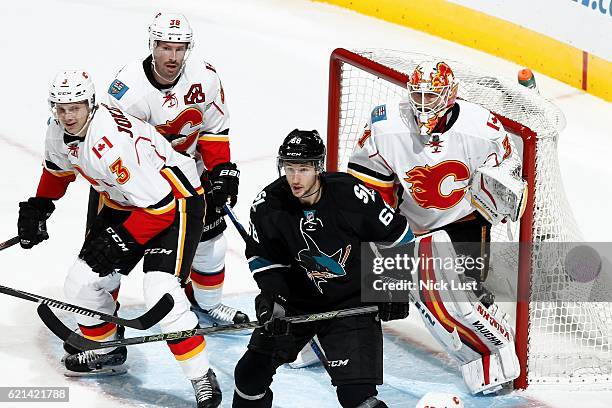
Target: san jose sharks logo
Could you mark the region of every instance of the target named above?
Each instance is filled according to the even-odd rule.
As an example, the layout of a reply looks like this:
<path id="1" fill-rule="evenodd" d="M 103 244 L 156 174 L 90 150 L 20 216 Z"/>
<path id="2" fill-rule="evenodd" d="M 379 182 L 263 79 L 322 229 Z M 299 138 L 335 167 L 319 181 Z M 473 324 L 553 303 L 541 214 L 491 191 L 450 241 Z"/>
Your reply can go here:
<path id="1" fill-rule="evenodd" d="M 351 250 L 351 244 L 338 250 L 331 255 L 322 252 L 314 240 L 305 230 L 309 230 L 314 225 L 323 225 L 320 219 L 307 216 L 306 220 L 303 217 L 300 221 L 300 230 L 306 244 L 306 248 L 299 251 L 297 255 L 297 260 L 300 266 L 305 270 L 307 275 L 313 282 L 322 295 L 323 290 L 320 285 L 330 279 L 338 278 L 346 275 L 345 265 Z"/>

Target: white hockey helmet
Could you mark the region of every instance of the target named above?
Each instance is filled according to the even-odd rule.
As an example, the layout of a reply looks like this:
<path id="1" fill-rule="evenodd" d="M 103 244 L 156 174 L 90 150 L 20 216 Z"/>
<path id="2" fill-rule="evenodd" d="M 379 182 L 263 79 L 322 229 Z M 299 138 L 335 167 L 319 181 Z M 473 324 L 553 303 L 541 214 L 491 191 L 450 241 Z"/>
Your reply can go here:
<path id="1" fill-rule="evenodd" d="M 409 94 L 408 102 L 403 102 L 400 106 L 400 112 L 407 116 L 409 109 L 406 109 L 406 105 L 409 105 L 419 128 L 421 135 L 430 135 L 436 126 L 439 120 L 455 103 L 459 83 L 449 65 L 442 61 L 427 61 L 417 65 L 410 76 L 407 83 L 407 87 Z"/>
<path id="2" fill-rule="evenodd" d="M 52 81 L 49 90 L 49 96 L 48 100 L 52 111 L 57 103 L 72 103 L 76 102 L 87 101 L 91 111 L 95 105 L 95 88 L 89 74 L 83 70 L 66 70 L 58 72 Z"/>
<path id="3" fill-rule="evenodd" d="M 160 13 L 155 16 L 153 21 L 149 27 L 149 47 L 152 54 L 158 41 L 188 43 L 188 51 L 193 47 L 193 31 L 187 19 L 183 14 L 173 13 Z"/>
<path id="4" fill-rule="evenodd" d="M 461 399 L 455 394 L 436 392 L 428 392 L 418 401 L 415 408 L 464 408 L 464 405 Z"/>

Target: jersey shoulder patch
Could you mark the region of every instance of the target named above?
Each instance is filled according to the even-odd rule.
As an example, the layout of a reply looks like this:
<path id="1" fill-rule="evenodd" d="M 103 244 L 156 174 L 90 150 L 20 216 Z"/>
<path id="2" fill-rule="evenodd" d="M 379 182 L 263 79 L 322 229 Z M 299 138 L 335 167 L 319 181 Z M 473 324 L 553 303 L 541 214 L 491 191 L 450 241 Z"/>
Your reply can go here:
<path id="1" fill-rule="evenodd" d="M 108 94 L 115 98 L 115 99 L 120 100 L 128 90 L 130 88 L 118 79 L 115 79 L 110 85 L 108 90 Z"/>
<path id="2" fill-rule="evenodd" d="M 386 105 L 380 105 L 375 107 L 372 111 L 371 116 L 371 123 L 373 124 L 380 121 L 388 119 L 387 118 L 387 112 Z"/>

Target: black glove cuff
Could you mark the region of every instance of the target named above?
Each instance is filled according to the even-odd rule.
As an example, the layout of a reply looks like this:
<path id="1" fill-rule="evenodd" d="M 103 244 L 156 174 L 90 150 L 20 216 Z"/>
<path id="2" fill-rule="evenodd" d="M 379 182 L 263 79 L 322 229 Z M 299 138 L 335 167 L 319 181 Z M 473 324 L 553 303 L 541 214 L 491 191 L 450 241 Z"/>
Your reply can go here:
<path id="1" fill-rule="evenodd" d="M 29 205 L 29 206 L 39 211 L 41 215 L 41 219 L 47 220 L 55 210 L 55 206 L 53 202 L 50 198 L 40 197 L 30 197 L 27 202 L 23 202 L 19 204 L 21 208 Z"/>

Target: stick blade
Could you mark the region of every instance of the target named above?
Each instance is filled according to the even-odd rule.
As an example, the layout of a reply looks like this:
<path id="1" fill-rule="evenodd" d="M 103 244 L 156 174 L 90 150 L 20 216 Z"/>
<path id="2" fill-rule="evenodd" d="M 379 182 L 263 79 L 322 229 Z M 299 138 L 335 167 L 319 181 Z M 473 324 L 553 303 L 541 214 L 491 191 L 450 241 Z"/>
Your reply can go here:
<path id="1" fill-rule="evenodd" d="M 39 304 L 37 311 L 39 316 L 45 325 L 60 339 L 74 347 L 80 350 L 85 350 L 92 349 L 97 347 L 97 342 L 89 340 L 81 336 L 74 332 L 63 323 L 52 311 L 46 304 Z"/>
<path id="2" fill-rule="evenodd" d="M 127 326 L 141 330 L 147 330 L 156 324 L 166 316 L 171 311 L 174 306 L 174 301 L 172 296 L 168 293 L 165 293 L 153 307 L 138 318 L 127 321 L 125 321 L 130 323 L 125 325 Z"/>

